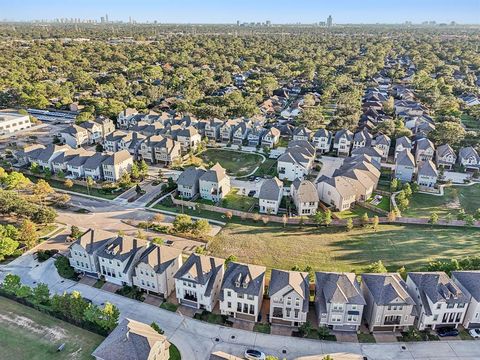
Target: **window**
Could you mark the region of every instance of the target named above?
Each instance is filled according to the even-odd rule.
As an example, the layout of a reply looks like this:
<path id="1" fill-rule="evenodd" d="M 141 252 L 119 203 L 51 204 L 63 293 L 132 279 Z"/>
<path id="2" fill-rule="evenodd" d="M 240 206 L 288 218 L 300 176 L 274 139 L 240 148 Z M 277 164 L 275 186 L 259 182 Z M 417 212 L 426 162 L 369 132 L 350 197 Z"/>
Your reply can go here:
<path id="1" fill-rule="evenodd" d="M 231 302 L 227 302 L 227 308 L 231 308 L 232 305 Z"/>
<path id="2" fill-rule="evenodd" d="M 454 308 L 455 304 L 454 303 L 450 303 L 448 304 L 447 305 L 447 309 L 449 309 Z"/>
<path id="3" fill-rule="evenodd" d="M 434 314 L 433 320 L 434 322 L 438 320 L 438 314 L 436 314 L 435 316 Z"/>
<path id="4" fill-rule="evenodd" d="M 230 297 L 231 297 L 231 291 L 227 291 L 227 296 Z"/>
<path id="5" fill-rule="evenodd" d="M 437 304 L 436 310 L 437 309 L 441 309 L 441 303 Z"/>
<path id="6" fill-rule="evenodd" d="M 457 308 L 464 308 L 465 306 L 465 304 L 463 303 L 459 303 L 457 306 Z"/>

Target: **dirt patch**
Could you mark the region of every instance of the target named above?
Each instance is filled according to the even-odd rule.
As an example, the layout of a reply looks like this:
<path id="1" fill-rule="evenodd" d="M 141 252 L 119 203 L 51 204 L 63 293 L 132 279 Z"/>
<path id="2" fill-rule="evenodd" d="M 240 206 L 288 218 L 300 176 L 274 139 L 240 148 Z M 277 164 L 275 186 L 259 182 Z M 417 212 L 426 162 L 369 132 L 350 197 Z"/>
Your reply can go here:
<path id="1" fill-rule="evenodd" d="M 7 315 L 0 314 L 0 323 L 9 324 L 22 327 L 35 334 L 42 335 L 48 339 L 48 340 L 57 341 L 61 340 L 67 337 L 66 332 L 62 328 L 56 327 L 51 328 L 49 327 L 42 326 L 30 319 L 22 316 L 16 315 L 12 313 L 8 313 L 8 317 Z"/>

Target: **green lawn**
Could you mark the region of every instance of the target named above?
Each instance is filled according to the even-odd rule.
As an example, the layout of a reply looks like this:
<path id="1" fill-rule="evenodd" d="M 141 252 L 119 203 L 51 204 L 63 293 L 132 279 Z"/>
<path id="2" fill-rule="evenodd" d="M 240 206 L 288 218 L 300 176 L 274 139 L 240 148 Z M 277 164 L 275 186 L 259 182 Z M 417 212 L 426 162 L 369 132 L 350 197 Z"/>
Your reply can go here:
<path id="1" fill-rule="evenodd" d="M 271 328 L 270 324 L 262 323 L 255 323 L 253 330 L 255 332 L 263 333 L 268 334 L 270 334 L 271 330 Z"/>
<path id="2" fill-rule="evenodd" d="M 258 199 L 253 197 L 243 196 L 238 194 L 233 190 L 223 198 L 220 205 L 222 207 L 231 209 L 236 210 L 248 212 L 254 205 L 258 203 Z"/>
<path id="3" fill-rule="evenodd" d="M 356 228 L 350 232 L 337 228 L 290 227 L 284 228 L 280 225 L 271 223 L 267 225 L 244 225 L 229 223 L 210 243 L 208 248 L 212 255 L 225 258 L 234 253 L 241 262 L 263 265 L 269 268 L 290 269 L 295 266 L 303 268 L 310 265 L 314 270 L 333 271 L 363 271 L 368 264 L 381 259 L 390 271 L 396 271 L 403 265 L 410 271 L 422 269 L 428 262 L 435 260 L 477 255 L 480 250 L 480 231 L 475 229 L 420 226 L 380 225 L 376 231 L 370 228 Z"/>
<path id="4" fill-rule="evenodd" d="M 357 334 L 358 342 L 361 343 L 376 343 L 376 341 L 373 335 L 368 333 L 359 333 Z"/>
<path id="5" fill-rule="evenodd" d="M 197 155 L 197 158 L 201 159 L 206 167 L 209 167 L 209 164 L 214 164 L 218 161 L 221 166 L 225 168 L 228 174 L 238 177 L 244 176 L 250 174 L 254 169 L 260 165 L 262 161 L 262 157 L 257 154 L 250 154 L 236 151 L 217 149 L 208 149 Z"/>
<path id="6" fill-rule="evenodd" d="M 0 296 L 0 359 L 5 360 L 18 360 L 22 359 L 35 360 L 74 359 L 83 360 L 92 359 L 91 354 L 96 347 L 105 339 L 101 336 L 87 331 L 7 299 Z M 56 352 L 56 349 L 63 343 L 67 344 L 62 352 Z"/>
<path id="7" fill-rule="evenodd" d="M 461 117 L 461 121 L 466 128 L 467 126 L 467 129 L 471 129 L 480 130 L 480 120 L 476 119 L 470 115 L 464 114 Z"/>
<path id="8" fill-rule="evenodd" d="M 178 305 L 164 301 L 160 306 L 160 308 L 173 312 L 176 312 Z"/>
<path id="9" fill-rule="evenodd" d="M 376 205 L 370 204 L 373 206 L 375 206 L 380 209 L 389 212 L 390 210 L 390 198 L 389 196 L 381 195 L 379 195 L 383 197 L 382 198 L 380 202 Z M 372 200 L 374 200 L 375 195 L 378 195 L 374 193 L 372 197 L 368 202 L 371 203 Z"/>
<path id="10" fill-rule="evenodd" d="M 463 186 L 449 187 L 445 188 L 445 192 L 444 196 L 435 196 L 427 194 L 423 194 L 415 193 L 410 200 L 410 204 L 408 209 L 401 214 L 410 217 L 429 217 L 432 212 L 437 212 L 440 217 L 444 217 L 449 213 L 456 216 L 462 207 L 468 213 L 474 213 L 480 206 L 480 184 L 470 186 Z"/>
<path id="11" fill-rule="evenodd" d="M 176 346 L 172 343 L 170 343 L 169 354 L 169 360 L 181 360 L 181 356 L 180 352 Z"/>
<path id="12" fill-rule="evenodd" d="M 267 158 L 259 167 L 255 173 L 256 174 L 253 175 L 262 177 L 267 176 L 277 176 L 277 160 L 275 159 L 271 159 Z"/>
<path id="13" fill-rule="evenodd" d="M 343 212 L 335 212 L 333 213 L 341 219 L 355 218 L 360 217 L 367 213 L 370 218 L 378 214 L 370 210 L 357 205 L 355 205 L 352 209 L 341 211 Z"/>

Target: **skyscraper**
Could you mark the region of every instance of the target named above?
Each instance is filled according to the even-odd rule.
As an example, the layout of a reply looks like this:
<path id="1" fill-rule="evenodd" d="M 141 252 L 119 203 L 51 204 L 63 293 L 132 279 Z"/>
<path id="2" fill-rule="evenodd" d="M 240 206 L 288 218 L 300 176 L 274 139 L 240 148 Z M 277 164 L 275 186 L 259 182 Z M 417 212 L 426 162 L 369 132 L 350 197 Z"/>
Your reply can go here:
<path id="1" fill-rule="evenodd" d="M 332 27 L 333 23 L 333 20 L 331 15 L 329 15 L 327 19 L 327 27 Z"/>
<path id="2" fill-rule="evenodd" d="M 109 22 L 108 15 L 107 13 L 105 16 L 105 22 L 109 23 L 107 22 Z"/>

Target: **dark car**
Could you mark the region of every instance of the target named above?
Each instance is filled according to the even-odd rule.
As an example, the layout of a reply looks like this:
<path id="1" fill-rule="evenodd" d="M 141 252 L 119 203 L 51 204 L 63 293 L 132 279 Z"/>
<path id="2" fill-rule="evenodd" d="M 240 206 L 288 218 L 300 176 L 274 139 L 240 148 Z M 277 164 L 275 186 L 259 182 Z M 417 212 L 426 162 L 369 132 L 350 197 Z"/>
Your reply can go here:
<path id="1" fill-rule="evenodd" d="M 442 337 L 451 336 L 457 336 L 459 335 L 459 331 L 455 328 L 438 328 L 437 331 L 438 336 Z"/>
<path id="2" fill-rule="evenodd" d="M 250 192 L 249 190 L 248 197 L 253 197 L 255 195 L 256 191 L 255 190 L 251 190 Z"/>

